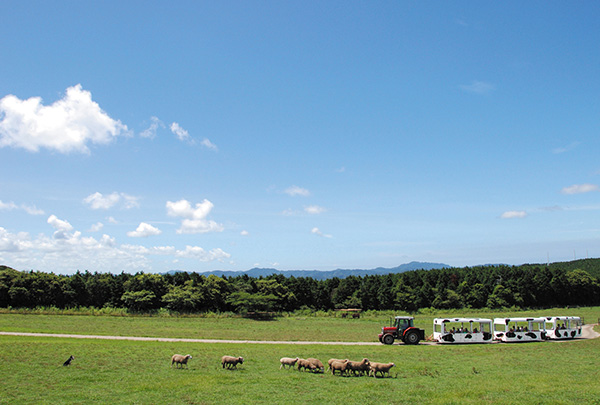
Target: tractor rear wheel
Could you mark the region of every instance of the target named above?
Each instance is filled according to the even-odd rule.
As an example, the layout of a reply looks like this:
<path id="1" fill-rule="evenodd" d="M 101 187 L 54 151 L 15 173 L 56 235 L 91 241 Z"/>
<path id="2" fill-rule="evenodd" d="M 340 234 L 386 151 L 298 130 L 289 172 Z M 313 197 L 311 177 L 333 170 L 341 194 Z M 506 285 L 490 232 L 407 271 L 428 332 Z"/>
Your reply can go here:
<path id="1" fill-rule="evenodd" d="M 392 345 L 394 342 L 394 338 L 393 336 L 388 334 L 389 335 L 385 335 L 382 340 L 384 344 L 388 345 Z"/>
<path id="2" fill-rule="evenodd" d="M 404 342 L 407 344 L 415 345 L 419 343 L 420 339 L 419 334 L 415 331 L 408 331 L 404 337 Z"/>

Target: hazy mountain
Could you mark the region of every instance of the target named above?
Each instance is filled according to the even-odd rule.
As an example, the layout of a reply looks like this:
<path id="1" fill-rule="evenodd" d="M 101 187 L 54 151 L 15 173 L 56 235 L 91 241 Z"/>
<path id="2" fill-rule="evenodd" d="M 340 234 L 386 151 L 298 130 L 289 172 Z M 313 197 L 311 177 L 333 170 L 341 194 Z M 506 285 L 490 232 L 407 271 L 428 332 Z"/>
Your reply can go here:
<path id="1" fill-rule="evenodd" d="M 440 263 L 418 262 L 412 262 L 391 268 L 384 268 L 380 267 L 373 269 L 339 269 L 330 271 L 308 270 L 292 270 L 282 271 L 271 268 L 255 268 L 245 271 L 224 271 L 218 270 L 199 273 L 207 276 L 211 274 L 218 276 L 237 277 L 245 274 L 251 277 L 257 278 L 261 276 L 265 277 L 274 274 L 280 274 L 287 277 L 309 277 L 318 280 L 330 279 L 335 277 L 340 278 L 345 278 L 349 276 L 354 276 L 377 275 L 393 273 L 400 273 L 413 270 L 426 270 L 448 268 L 452 266 Z M 178 272 L 178 270 L 173 270 L 167 273 L 172 274 Z"/>

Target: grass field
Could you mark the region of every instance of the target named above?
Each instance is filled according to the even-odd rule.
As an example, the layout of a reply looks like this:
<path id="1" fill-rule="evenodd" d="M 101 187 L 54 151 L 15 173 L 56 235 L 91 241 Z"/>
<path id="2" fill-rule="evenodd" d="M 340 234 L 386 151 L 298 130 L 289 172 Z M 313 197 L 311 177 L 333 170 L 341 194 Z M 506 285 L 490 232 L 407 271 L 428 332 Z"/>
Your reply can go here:
<path id="1" fill-rule="evenodd" d="M 178 404 L 255 403 L 379 403 L 384 402 L 457 403 L 600 403 L 599 365 L 600 339 L 542 343 L 445 346 L 378 346 L 290 345 L 113 341 L 57 338 L 0 336 L 0 403 L 174 403 Z M 112 317 L 0 314 L 0 331 L 12 331 L 105 334 L 147 336 L 231 338 L 279 340 L 295 331 L 295 340 L 319 340 L 323 334 L 343 335 L 341 341 L 373 340 L 388 315 L 367 317 L 356 320 L 312 317 L 298 318 L 291 317 L 265 322 L 233 318 L 213 319 L 205 318 Z M 318 357 L 324 362 L 331 357 L 359 360 L 365 357 L 375 361 L 396 363 L 391 378 L 343 377 L 278 369 L 281 356 Z M 244 356 L 245 362 L 236 370 L 223 370 L 218 361 L 223 354 Z M 188 369 L 170 369 L 170 358 L 173 353 L 192 354 Z M 561 310 L 561 314 L 582 314 L 596 323 L 599 308 L 581 308 L 577 310 Z M 76 358 L 70 368 L 61 365 L 72 353 Z M 312 332 L 324 328 L 326 332 Z M 290 326 L 292 331 L 281 331 Z"/>

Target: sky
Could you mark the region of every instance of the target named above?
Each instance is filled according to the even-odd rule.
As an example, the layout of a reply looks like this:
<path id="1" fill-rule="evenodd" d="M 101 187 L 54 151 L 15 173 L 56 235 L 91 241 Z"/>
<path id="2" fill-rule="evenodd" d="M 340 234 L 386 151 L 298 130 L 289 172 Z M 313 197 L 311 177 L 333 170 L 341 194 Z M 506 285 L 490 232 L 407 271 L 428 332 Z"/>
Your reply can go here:
<path id="1" fill-rule="evenodd" d="M 7 0 L 0 2 L 0 263 L 17 269 L 72 274 L 77 271 L 128 273 L 142 272 L 236 270 L 264 267 L 282 270 L 321 270 L 393 267 L 412 261 L 443 263 L 459 267 L 495 263 L 513 264 L 553 262 L 600 256 L 600 3 L 547 1 L 218 1 L 108 1 L 96 2 Z"/>

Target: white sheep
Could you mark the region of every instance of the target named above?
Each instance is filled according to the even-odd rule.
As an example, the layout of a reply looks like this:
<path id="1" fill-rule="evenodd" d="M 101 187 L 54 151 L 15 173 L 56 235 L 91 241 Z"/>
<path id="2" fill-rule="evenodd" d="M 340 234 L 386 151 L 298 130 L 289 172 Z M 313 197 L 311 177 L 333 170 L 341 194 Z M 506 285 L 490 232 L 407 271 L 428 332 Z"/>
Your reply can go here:
<path id="1" fill-rule="evenodd" d="M 288 368 L 293 368 L 299 359 L 298 357 L 294 358 L 284 357 L 280 359 L 281 366 L 280 364 L 280 369 L 283 367 L 288 366 Z"/>
<path id="2" fill-rule="evenodd" d="M 316 368 L 312 370 L 314 371 L 321 372 L 324 372 L 324 367 L 323 363 L 319 360 L 315 358 L 307 358 L 307 362 L 308 361 Z"/>
<path id="3" fill-rule="evenodd" d="M 347 369 L 348 362 L 347 360 L 345 361 L 334 361 L 330 363 L 330 367 L 332 375 L 335 375 L 336 370 L 340 371 L 340 375 L 344 375 L 345 374 Z"/>
<path id="4" fill-rule="evenodd" d="M 331 369 L 331 364 L 334 362 L 346 362 L 349 360 L 347 359 L 335 359 L 333 358 L 328 360 L 328 369 Z"/>
<path id="5" fill-rule="evenodd" d="M 306 359 L 304 359 L 300 358 L 297 362 L 297 368 L 299 372 L 302 368 L 304 370 L 308 369 L 312 371 L 313 371 L 318 367 L 316 366 Z"/>
<path id="6" fill-rule="evenodd" d="M 221 360 L 222 366 L 224 368 L 232 369 L 233 368 L 237 368 L 237 364 L 243 364 L 244 359 L 242 358 L 244 357 L 223 356 Z"/>
<path id="7" fill-rule="evenodd" d="M 382 363 L 370 362 L 370 366 L 369 375 L 373 374 L 373 378 L 377 376 L 377 372 L 380 372 L 383 378 L 384 374 L 388 374 L 389 376 L 390 369 L 396 365 L 393 363 Z"/>
<path id="8" fill-rule="evenodd" d="M 354 375 L 356 375 L 357 370 L 359 375 L 363 375 L 363 373 L 368 372 L 370 363 L 368 359 L 367 358 L 363 358 L 362 362 L 348 361 L 347 369 L 352 371 Z"/>
<path id="9" fill-rule="evenodd" d="M 187 365 L 185 366 L 187 367 L 188 360 L 192 358 L 193 357 L 189 354 L 185 355 L 176 354 L 172 356 L 172 359 L 171 368 L 173 364 L 176 364 L 176 368 L 183 367 L 183 365 Z"/>

